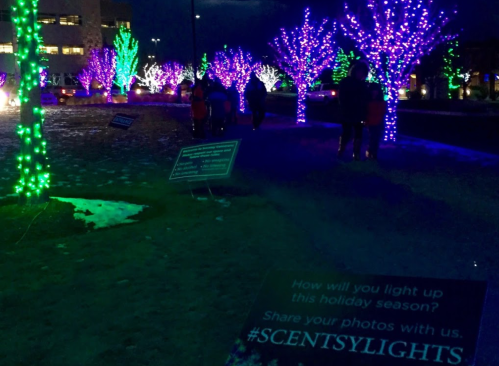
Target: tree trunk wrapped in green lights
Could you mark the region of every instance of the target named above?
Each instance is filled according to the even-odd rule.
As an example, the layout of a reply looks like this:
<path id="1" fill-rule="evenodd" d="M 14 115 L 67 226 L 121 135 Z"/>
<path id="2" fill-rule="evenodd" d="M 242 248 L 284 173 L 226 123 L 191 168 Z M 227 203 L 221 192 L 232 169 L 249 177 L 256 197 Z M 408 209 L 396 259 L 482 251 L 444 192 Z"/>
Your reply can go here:
<path id="1" fill-rule="evenodd" d="M 19 88 L 20 110 L 20 121 L 17 132 L 21 139 L 21 152 L 17 159 L 21 175 L 15 191 L 19 194 L 19 204 L 35 204 L 44 203 L 49 200 L 48 191 L 50 179 L 47 162 L 46 151 L 46 142 L 43 137 L 44 112 L 41 107 L 40 70 L 40 37 L 39 32 L 41 27 L 37 22 L 38 0 L 16 0 L 16 4 L 13 8 L 13 20 L 16 26 L 18 47 L 17 60 L 21 77 Z"/>

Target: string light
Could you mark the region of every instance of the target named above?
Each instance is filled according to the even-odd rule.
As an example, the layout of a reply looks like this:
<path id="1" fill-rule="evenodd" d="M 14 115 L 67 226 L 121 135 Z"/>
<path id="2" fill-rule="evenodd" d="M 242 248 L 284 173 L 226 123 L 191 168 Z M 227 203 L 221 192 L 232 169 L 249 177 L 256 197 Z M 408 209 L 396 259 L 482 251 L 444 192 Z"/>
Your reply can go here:
<path id="1" fill-rule="evenodd" d="M 279 70 L 275 67 L 268 65 L 263 65 L 258 69 L 256 70 L 256 74 L 259 79 L 263 82 L 268 92 L 272 92 L 272 89 L 279 79 Z"/>
<path id="2" fill-rule="evenodd" d="M 116 74 L 116 52 L 114 49 L 104 48 L 102 50 L 98 49 L 93 49 L 91 52 L 91 56 L 89 60 L 89 69 L 93 76 L 102 86 L 106 92 L 107 103 L 112 103 L 112 87 Z"/>
<path id="3" fill-rule="evenodd" d="M 188 64 L 184 69 L 183 74 L 182 73 L 183 80 L 194 82 L 194 70 L 192 64 Z"/>
<path id="4" fill-rule="evenodd" d="M 226 89 L 227 88 L 231 87 L 232 83 L 236 83 L 236 88 L 240 96 L 240 110 L 244 112 L 244 98 L 241 97 L 250 79 L 251 73 L 257 70 L 261 67 L 261 63 L 252 63 L 252 57 L 249 52 L 245 53 L 240 47 L 235 51 L 232 49 L 227 50 L 225 45 L 224 51 L 216 52 L 214 60 L 208 70 L 208 76 L 212 79 L 219 78 Z"/>
<path id="5" fill-rule="evenodd" d="M 336 55 L 334 48 L 333 34 L 336 32 L 336 26 L 333 22 L 333 32 L 329 32 L 325 33 L 324 27 L 329 20 L 325 18 L 319 26 L 314 22 L 309 22 L 310 10 L 308 7 L 305 11 L 305 20 L 303 26 L 292 31 L 290 37 L 285 29 L 281 29 L 281 36 L 274 39 L 274 43 L 270 44 L 275 50 L 278 62 L 280 66 L 294 81 L 297 87 L 298 91 L 297 123 L 306 123 L 305 108 L 305 100 L 307 88 L 313 85 L 315 79 L 317 79 L 325 68 L 331 67 L 335 59 Z"/>
<path id="6" fill-rule="evenodd" d="M 116 77 L 115 84 L 120 87 L 121 93 L 129 92 L 137 74 L 138 58 L 138 41 L 132 37 L 131 31 L 123 26 L 121 26 L 119 32 L 114 40 L 114 44 L 116 52 Z"/>
<path id="7" fill-rule="evenodd" d="M 40 88 L 40 50 L 41 38 L 39 34 L 41 27 L 37 22 L 38 0 L 17 0 L 16 5 L 12 7 L 13 21 L 15 25 L 18 46 L 17 61 L 20 70 L 21 78 L 19 86 L 19 96 L 21 112 L 21 123 L 17 127 L 17 133 L 21 140 L 21 153 L 17 158 L 18 168 L 20 172 L 20 178 L 15 188 L 15 192 L 19 195 L 20 202 L 27 204 L 42 203 L 48 201 L 48 192 L 50 181 L 50 174 L 48 169 L 46 143 L 43 136 L 44 111 L 41 107 Z"/>
<path id="8" fill-rule="evenodd" d="M 165 75 L 166 83 L 173 91 L 177 89 L 178 85 L 183 81 L 184 75 L 184 67 L 176 62 L 168 63 L 163 66 L 163 71 Z"/>
<path id="9" fill-rule="evenodd" d="M 455 66 L 456 62 L 459 57 L 456 53 L 456 49 L 460 46 L 457 40 L 453 40 L 448 43 L 448 47 L 446 52 L 444 55 L 444 60 L 443 75 L 447 78 L 449 91 L 448 94 L 450 100 L 452 97 L 452 90 L 455 90 L 461 87 L 463 79 L 460 75 L 462 75 L 462 69 Z"/>
<path id="10" fill-rule="evenodd" d="M 86 95 L 90 95 L 90 89 L 93 78 L 93 76 L 91 72 L 87 69 L 83 69 L 77 77 L 80 83 L 86 91 Z"/>
<path id="11" fill-rule="evenodd" d="M 385 141 L 396 141 L 397 127 L 397 107 L 399 90 L 406 84 L 415 65 L 419 64 L 420 57 L 430 53 L 438 44 L 448 42 L 456 37 L 452 35 L 445 35 L 443 29 L 450 20 L 443 12 L 439 12 L 437 16 L 432 19 L 430 8 L 432 1 L 428 1 L 428 7 L 425 0 L 368 0 L 368 7 L 373 19 L 365 22 L 352 12 L 345 3 L 346 20 L 341 26 L 345 34 L 354 40 L 359 48 L 376 70 L 377 76 L 385 88 L 387 95 L 387 113 L 385 121 Z M 373 24 L 368 29 L 367 24 Z"/>

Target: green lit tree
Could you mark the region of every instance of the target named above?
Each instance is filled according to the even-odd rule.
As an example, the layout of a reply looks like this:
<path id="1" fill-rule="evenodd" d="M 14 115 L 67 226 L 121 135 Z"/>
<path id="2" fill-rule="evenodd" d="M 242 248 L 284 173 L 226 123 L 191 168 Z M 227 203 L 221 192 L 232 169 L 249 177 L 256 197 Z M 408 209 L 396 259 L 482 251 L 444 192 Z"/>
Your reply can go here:
<path id="1" fill-rule="evenodd" d="M 453 40 L 448 43 L 448 47 L 444 55 L 443 60 L 444 64 L 443 69 L 443 75 L 448 81 L 448 89 L 449 87 L 448 95 L 450 100 L 452 97 L 452 91 L 457 89 L 463 85 L 462 69 L 458 65 L 459 60 L 459 56 L 456 49 L 460 46 L 457 40 Z"/>
<path id="2" fill-rule="evenodd" d="M 202 59 L 201 58 L 201 63 L 198 70 L 196 75 L 198 79 L 202 79 L 209 67 L 209 65 L 206 52 L 205 54 L 204 52 Z"/>
<path id="3" fill-rule="evenodd" d="M 116 72 L 116 77 L 115 84 L 119 86 L 122 94 L 130 90 L 137 74 L 138 58 L 137 56 L 138 52 L 138 41 L 133 38 L 130 30 L 121 25 L 119 32 L 114 41 L 114 45 L 117 53 L 116 60 L 117 65 Z"/>
<path id="4" fill-rule="evenodd" d="M 354 52 L 352 51 L 347 55 L 342 48 L 339 48 L 337 56 L 335 60 L 335 67 L 333 68 L 332 79 L 334 83 L 339 83 L 343 79 L 347 77 L 351 65 L 354 61 L 359 59 L 360 57 L 355 56 Z"/>
<path id="5" fill-rule="evenodd" d="M 25 205 L 38 204 L 48 202 L 49 198 L 48 192 L 50 180 L 46 154 L 46 142 L 43 137 L 44 112 L 41 107 L 41 90 L 39 81 L 40 63 L 40 37 L 39 32 L 41 27 L 37 22 L 38 0 L 16 0 L 16 5 L 12 6 L 13 21 L 16 27 L 16 38 L 18 46 L 17 59 L 21 78 L 19 87 L 20 111 L 20 121 L 17 132 L 21 139 L 21 152 L 17 159 L 21 175 L 15 191 L 19 196 L 19 203 Z"/>

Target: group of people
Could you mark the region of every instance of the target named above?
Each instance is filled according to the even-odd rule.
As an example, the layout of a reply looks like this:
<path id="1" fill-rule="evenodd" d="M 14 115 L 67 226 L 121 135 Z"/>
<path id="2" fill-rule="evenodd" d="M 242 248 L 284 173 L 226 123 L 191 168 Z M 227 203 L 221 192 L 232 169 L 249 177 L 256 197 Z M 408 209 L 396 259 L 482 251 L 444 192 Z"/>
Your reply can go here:
<path id="1" fill-rule="evenodd" d="M 379 146 L 382 134 L 384 130 L 384 120 L 386 112 L 386 104 L 381 86 L 376 83 L 366 83 L 369 71 L 369 65 L 365 62 L 359 61 L 350 68 L 348 76 L 340 82 L 339 89 L 339 99 L 341 122 L 343 130 L 339 142 L 338 156 L 340 157 L 344 154 L 346 147 L 351 140 L 353 134 L 353 156 L 354 160 L 360 160 L 361 149 L 362 145 L 362 137 L 364 126 L 368 127 L 369 135 L 369 145 L 366 151 L 366 157 L 371 160 L 376 160 L 378 155 Z"/>
<path id="2" fill-rule="evenodd" d="M 366 157 L 373 160 L 377 159 L 380 141 L 384 128 L 384 119 L 386 112 L 386 104 L 381 86 L 379 84 L 366 82 L 370 68 L 366 62 L 360 61 L 352 66 L 347 77 L 340 82 L 339 91 L 340 116 L 343 129 L 339 142 L 338 157 L 343 155 L 349 142 L 353 139 L 353 156 L 355 160 L 360 160 L 363 130 L 366 125 L 369 132 L 369 145 L 366 152 Z M 240 97 L 235 80 L 227 90 L 218 78 L 212 81 L 205 75 L 202 80 L 197 79 L 193 87 L 191 98 L 191 109 L 193 121 L 193 138 L 206 138 L 205 125 L 209 122 L 213 136 L 222 136 L 227 126 L 233 124 L 237 124 L 238 112 L 240 105 Z M 253 129 L 258 129 L 262 123 L 265 116 L 265 100 L 267 96 L 267 91 L 263 82 L 258 79 L 255 73 L 252 73 L 243 96 L 252 113 Z"/>
<path id="3" fill-rule="evenodd" d="M 208 122 L 213 136 L 223 136 L 228 125 L 237 125 L 238 111 L 240 107 L 240 97 L 235 80 L 230 87 L 226 89 L 218 78 L 212 81 L 205 75 L 202 80 L 197 79 L 192 89 L 191 100 L 191 111 L 193 122 L 193 137 L 202 139 L 206 138 L 205 126 Z M 265 86 L 257 77 L 255 73 L 251 73 L 249 82 L 246 87 L 243 97 L 248 104 L 253 116 L 253 129 L 255 130 L 259 128 L 265 116 L 265 101 L 267 94 Z"/>

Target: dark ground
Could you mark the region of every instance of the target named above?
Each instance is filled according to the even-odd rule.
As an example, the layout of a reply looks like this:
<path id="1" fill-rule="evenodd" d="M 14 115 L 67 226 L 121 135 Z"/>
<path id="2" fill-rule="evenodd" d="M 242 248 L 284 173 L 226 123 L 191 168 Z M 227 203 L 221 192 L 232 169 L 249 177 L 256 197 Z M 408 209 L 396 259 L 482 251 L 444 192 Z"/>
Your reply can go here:
<path id="1" fill-rule="evenodd" d="M 166 183 L 179 147 L 190 145 L 188 112 L 185 108 L 146 106 L 121 107 L 56 107 L 47 109 L 47 132 L 54 176 L 53 196 L 96 198 L 146 204 L 151 207 L 137 216 L 139 223 L 94 231 L 71 219 L 71 206 L 54 202 L 39 216 L 22 242 L 15 245 L 39 209 L 20 210 L 9 196 L 0 202 L 0 222 L 3 240 L 0 249 L 0 328 L 3 340 L 0 344 L 0 365 L 58 366 L 223 365 L 267 271 L 277 269 L 340 271 L 371 274 L 485 280 L 490 282 L 478 351 L 477 366 L 498 366 L 499 360 L 497 341 L 499 319 L 498 244 L 499 198 L 498 157 L 402 138 L 397 146 L 383 146 L 379 163 L 339 161 L 334 157 L 339 130 L 335 126 L 318 124 L 302 128 L 295 127 L 290 118 L 270 117 L 261 131 L 253 133 L 245 116 L 241 125 L 229 130 L 227 138 L 243 138 L 232 179 L 212 184 L 215 195 L 231 203 L 229 207 L 214 201 L 193 201 L 186 186 Z M 2 171 L 0 196 L 10 194 L 16 177 L 15 160 L 17 141 L 15 134 L 16 109 L 0 113 L 0 165 Z M 105 128 L 114 113 L 132 111 L 142 116 L 128 132 Z M 207 195 L 202 185 L 195 193 Z"/>
<path id="2" fill-rule="evenodd" d="M 428 105 L 433 108 L 445 108 L 452 109 L 453 106 L 442 103 L 438 104 L 437 101 L 422 101 L 417 105 L 412 101 L 399 101 L 398 126 L 397 130 L 401 134 L 443 143 L 491 153 L 499 154 L 499 115 L 497 111 L 488 115 L 480 112 L 474 113 L 458 113 L 436 112 L 421 110 Z M 270 93 L 268 99 L 268 111 L 276 114 L 292 116 L 296 113 L 296 96 L 290 94 Z M 307 108 L 307 115 L 309 119 L 336 123 L 338 119 L 338 105 L 333 103 L 328 104 L 317 102 L 310 102 Z M 416 113 L 406 112 L 404 110 L 414 110 L 421 109 Z M 493 108 L 488 108 L 497 110 L 497 104 L 494 104 Z M 484 109 L 481 105 L 480 109 Z M 470 107 L 466 109 L 474 109 Z"/>

